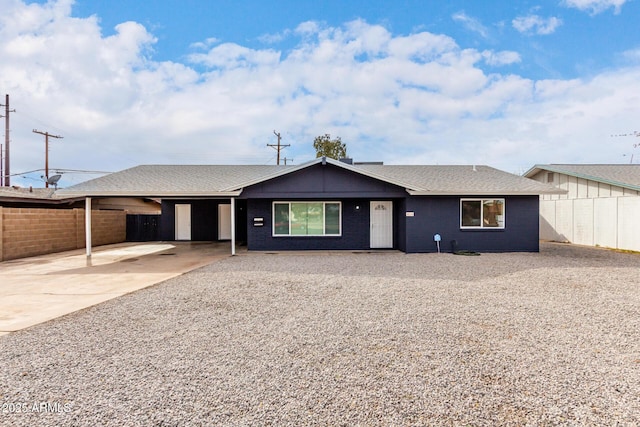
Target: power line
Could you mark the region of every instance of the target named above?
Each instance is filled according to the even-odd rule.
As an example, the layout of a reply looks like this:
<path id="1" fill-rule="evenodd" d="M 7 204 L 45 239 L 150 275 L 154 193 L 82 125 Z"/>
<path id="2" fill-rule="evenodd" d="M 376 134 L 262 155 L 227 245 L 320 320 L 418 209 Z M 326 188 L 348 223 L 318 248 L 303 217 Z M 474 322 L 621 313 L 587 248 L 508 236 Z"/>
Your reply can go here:
<path id="1" fill-rule="evenodd" d="M 114 172 L 108 171 L 101 171 L 83 170 L 69 169 L 55 168 L 51 168 L 53 169 L 58 173 L 74 173 L 95 174 L 110 174 Z"/>
<path id="2" fill-rule="evenodd" d="M 631 132 L 622 134 L 612 134 L 611 137 L 625 137 L 629 136 L 636 137 L 640 137 L 640 131 L 635 131 Z M 630 159 L 630 164 L 633 164 L 634 153 L 632 153 Z M 633 144 L 633 149 L 640 147 L 640 143 Z M 627 154 L 623 154 L 623 156 L 627 156 Z"/>
<path id="3" fill-rule="evenodd" d="M 68 173 L 73 174 L 77 173 L 82 174 L 109 174 L 113 172 L 108 171 L 103 171 L 81 170 L 70 169 L 58 168 L 51 168 L 57 173 L 63 173 L 61 174 Z M 32 170 L 24 172 L 11 174 L 11 176 L 21 176 L 26 175 L 32 173 L 44 171 L 45 169 L 41 168 L 41 169 Z"/>
<path id="4" fill-rule="evenodd" d="M 633 131 L 633 132 L 621 134 L 614 134 L 610 136 L 612 137 L 622 137 L 631 136 L 640 137 L 640 131 Z"/>

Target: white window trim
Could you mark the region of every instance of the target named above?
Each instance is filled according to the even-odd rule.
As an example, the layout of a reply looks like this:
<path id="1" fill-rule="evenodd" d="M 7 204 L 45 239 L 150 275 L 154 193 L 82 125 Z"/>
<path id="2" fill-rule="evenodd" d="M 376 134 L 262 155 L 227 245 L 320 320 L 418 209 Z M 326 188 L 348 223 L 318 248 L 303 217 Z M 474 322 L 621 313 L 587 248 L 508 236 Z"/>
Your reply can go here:
<path id="1" fill-rule="evenodd" d="M 494 198 L 489 197 L 485 198 L 464 198 L 460 199 L 459 212 L 459 223 L 460 229 L 469 230 L 467 229 L 480 230 L 504 230 L 506 226 L 506 203 L 505 198 Z M 484 206 L 484 201 L 488 201 L 491 200 L 498 200 L 502 201 L 503 207 L 503 214 L 502 226 L 494 227 L 486 227 L 482 225 L 483 212 Z M 479 201 L 481 208 L 480 215 L 481 225 L 477 226 L 463 226 L 463 211 L 462 204 L 466 201 Z"/>
<path id="2" fill-rule="evenodd" d="M 316 237 L 342 237 L 342 202 L 338 201 L 299 200 L 292 201 L 279 200 L 272 202 L 272 237 L 293 237 L 297 238 Z M 275 210 L 275 204 L 289 204 L 289 217 L 291 214 L 291 203 L 321 203 L 323 206 L 323 214 L 325 223 L 323 228 L 326 230 L 326 204 L 339 204 L 339 234 L 313 234 L 297 235 L 291 234 L 291 221 L 289 221 L 289 234 L 275 234 L 276 229 L 275 224 L 276 219 Z"/>

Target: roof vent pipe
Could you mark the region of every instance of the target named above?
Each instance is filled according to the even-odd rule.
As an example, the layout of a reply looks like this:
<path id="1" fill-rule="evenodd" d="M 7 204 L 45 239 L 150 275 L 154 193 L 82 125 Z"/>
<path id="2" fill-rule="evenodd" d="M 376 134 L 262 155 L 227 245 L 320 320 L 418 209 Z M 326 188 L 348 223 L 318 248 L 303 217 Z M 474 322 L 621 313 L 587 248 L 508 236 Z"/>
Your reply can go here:
<path id="1" fill-rule="evenodd" d="M 475 173 L 477 171 L 475 163 L 472 167 L 472 169 Z"/>
<path id="2" fill-rule="evenodd" d="M 326 156 L 323 156 L 322 159 L 322 164 L 323 166 L 326 165 Z"/>

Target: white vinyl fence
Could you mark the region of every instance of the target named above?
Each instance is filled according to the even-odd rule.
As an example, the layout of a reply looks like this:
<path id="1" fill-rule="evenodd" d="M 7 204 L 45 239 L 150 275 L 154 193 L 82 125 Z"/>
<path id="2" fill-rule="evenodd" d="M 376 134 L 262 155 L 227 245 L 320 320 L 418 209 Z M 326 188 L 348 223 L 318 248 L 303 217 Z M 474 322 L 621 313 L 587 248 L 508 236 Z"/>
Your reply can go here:
<path id="1" fill-rule="evenodd" d="M 583 245 L 598 246 L 629 250 L 640 251 L 640 197 L 608 197 L 598 198 L 563 200 L 540 200 L 540 239 L 545 240 L 568 242 Z"/>

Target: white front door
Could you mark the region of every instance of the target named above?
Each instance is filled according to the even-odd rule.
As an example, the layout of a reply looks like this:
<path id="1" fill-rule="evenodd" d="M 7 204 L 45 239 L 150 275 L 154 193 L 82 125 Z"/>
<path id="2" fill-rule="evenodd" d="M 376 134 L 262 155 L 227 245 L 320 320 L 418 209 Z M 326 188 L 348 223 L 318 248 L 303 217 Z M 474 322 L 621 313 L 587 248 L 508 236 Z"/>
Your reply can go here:
<path id="1" fill-rule="evenodd" d="M 231 240 L 231 204 L 218 204 L 218 240 Z"/>
<path id="2" fill-rule="evenodd" d="M 392 201 L 370 201 L 370 248 L 393 248 L 393 205 Z"/>
<path id="3" fill-rule="evenodd" d="M 175 240 L 191 240 L 191 204 L 175 204 Z"/>

